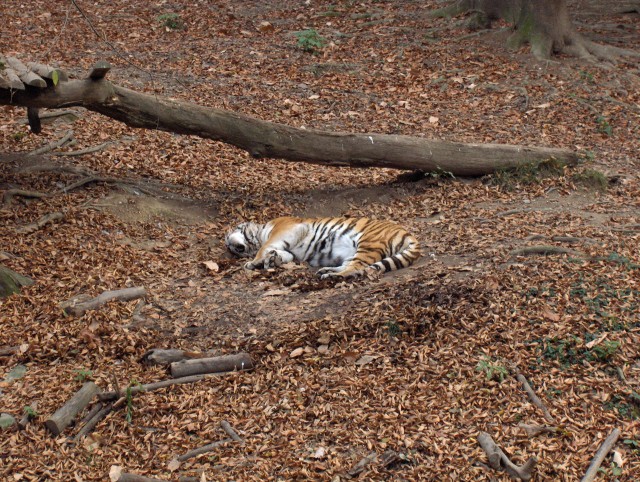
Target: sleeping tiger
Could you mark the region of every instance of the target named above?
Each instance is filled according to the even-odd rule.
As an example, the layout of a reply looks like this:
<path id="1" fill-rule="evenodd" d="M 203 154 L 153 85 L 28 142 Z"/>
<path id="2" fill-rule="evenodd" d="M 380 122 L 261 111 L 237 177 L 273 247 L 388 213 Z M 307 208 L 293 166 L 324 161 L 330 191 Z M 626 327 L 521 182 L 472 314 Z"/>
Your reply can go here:
<path id="1" fill-rule="evenodd" d="M 317 273 L 323 280 L 330 277 L 353 277 L 361 275 L 368 269 L 384 272 L 399 269 L 411 265 L 420 255 L 419 243 L 412 235 L 397 225 L 387 221 L 380 221 L 363 218 L 309 218 L 281 217 L 262 225 L 251 222 L 243 223 L 227 234 L 225 243 L 230 252 L 240 257 L 254 258 L 244 265 L 245 269 L 272 268 L 294 260 L 307 262 L 314 267 L 322 267 Z"/>

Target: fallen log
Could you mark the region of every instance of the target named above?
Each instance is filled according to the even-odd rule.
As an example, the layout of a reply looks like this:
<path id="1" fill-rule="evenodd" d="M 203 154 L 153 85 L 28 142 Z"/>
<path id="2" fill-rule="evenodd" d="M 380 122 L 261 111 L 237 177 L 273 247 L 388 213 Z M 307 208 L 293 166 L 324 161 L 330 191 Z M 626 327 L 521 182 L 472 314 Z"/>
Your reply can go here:
<path id="1" fill-rule="evenodd" d="M 192 450 L 187 452 L 184 454 L 177 457 L 177 461 L 181 462 L 197 456 L 211 451 L 227 443 L 232 442 L 232 439 L 228 438 L 218 441 L 214 442 Z"/>
<path id="2" fill-rule="evenodd" d="M 217 357 L 186 360 L 175 362 L 171 364 L 171 373 L 172 377 L 177 378 L 193 375 L 213 373 L 228 372 L 236 370 L 248 370 L 253 368 L 253 363 L 248 353 L 240 353 L 239 354 L 219 356 Z"/>
<path id="3" fill-rule="evenodd" d="M 207 352 L 202 353 L 176 349 L 162 349 L 156 348 L 148 351 L 142 356 L 141 361 L 148 364 L 155 365 L 165 365 L 189 359 L 195 359 L 212 357 L 213 353 Z"/>
<path id="4" fill-rule="evenodd" d="M 85 408 L 99 391 L 99 389 L 95 383 L 91 382 L 86 382 L 80 390 L 59 409 L 45 421 L 46 428 L 56 437 L 70 424 L 77 414 Z"/>
<path id="5" fill-rule="evenodd" d="M 61 304 L 64 313 L 76 316 L 80 316 L 86 312 L 86 311 L 93 310 L 112 300 L 128 301 L 140 298 L 146 296 L 146 291 L 144 287 L 134 287 L 117 290 L 106 291 L 94 298 L 84 301 L 79 301 L 76 297 Z"/>
<path id="6" fill-rule="evenodd" d="M 241 114 L 202 106 L 153 94 L 144 94 L 115 85 L 104 78 L 109 68 L 107 63 L 96 64 L 89 79 L 62 81 L 54 88 L 50 86 L 36 91 L 14 90 L 0 86 L 0 104 L 37 108 L 67 108 L 71 106 L 81 106 L 134 127 L 160 130 L 211 139 L 233 145 L 246 151 L 256 158 L 278 158 L 290 161 L 303 162 L 339 167 L 364 168 L 369 167 L 390 168 L 428 172 L 445 171 L 457 176 L 482 176 L 490 173 L 552 158 L 569 165 L 578 164 L 580 156 L 576 152 L 566 149 L 498 144 L 468 144 L 426 139 L 421 137 L 368 133 L 344 133 L 298 128 L 257 119 Z"/>

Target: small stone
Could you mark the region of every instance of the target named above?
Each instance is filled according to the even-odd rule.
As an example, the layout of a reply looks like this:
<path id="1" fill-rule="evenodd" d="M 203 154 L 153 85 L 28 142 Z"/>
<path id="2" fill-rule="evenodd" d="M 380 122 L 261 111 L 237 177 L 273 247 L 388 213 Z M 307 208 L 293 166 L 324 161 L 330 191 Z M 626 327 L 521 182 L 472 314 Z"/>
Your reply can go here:
<path id="1" fill-rule="evenodd" d="M 16 423 L 16 419 L 11 415 L 7 413 L 1 413 L 0 416 L 0 429 L 6 429 L 11 427 Z"/>

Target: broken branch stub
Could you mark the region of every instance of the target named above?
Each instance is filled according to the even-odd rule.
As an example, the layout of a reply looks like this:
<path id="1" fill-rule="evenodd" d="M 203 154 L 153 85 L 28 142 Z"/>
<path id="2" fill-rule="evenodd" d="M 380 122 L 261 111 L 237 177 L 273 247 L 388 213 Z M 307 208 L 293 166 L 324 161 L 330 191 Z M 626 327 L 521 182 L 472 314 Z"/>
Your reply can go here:
<path id="1" fill-rule="evenodd" d="M 481 431 L 478 435 L 477 440 L 489 458 L 489 464 L 493 469 L 498 469 L 502 466 L 509 476 L 517 480 L 529 481 L 533 475 L 532 473 L 538 461 L 536 457 L 530 457 L 524 465 L 518 466 L 512 462 L 500 447 L 497 445 L 489 434 Z"/>

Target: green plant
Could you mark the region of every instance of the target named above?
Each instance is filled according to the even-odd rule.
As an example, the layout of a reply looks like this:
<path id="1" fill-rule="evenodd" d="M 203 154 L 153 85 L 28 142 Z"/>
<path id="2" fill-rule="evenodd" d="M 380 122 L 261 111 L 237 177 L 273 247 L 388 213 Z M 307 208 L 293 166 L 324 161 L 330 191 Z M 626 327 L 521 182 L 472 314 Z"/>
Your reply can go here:
<path id="1" fill-rule="evenodd" d="M 597 115 L 595 120 L 598 130 L 598 132 L 607 136 L 611 136 L 612 134 L 612 127 L 607 119 L 602 115 Z"/>
<path id="2" fill-rule="evenodd" d="M 593 347 L 590 351 L 590 358 L 598 361 L 605 362 L 610 360 L 615 354 L 620 346 L 620 342 L 611 340 L 604 340 L 599 344 Z"/>
<path id="3" fill-rule="evenodd" d="M 178 14 L 174 13 L 165 13 L 157 17 L 158 22 L 162 24 L 165 27 L 171 30 L 183 30 L 185 26 L 182 18 Z"/>
<path id="4" fill-rule="evenodd" d="M 609 183 L 607 176 L 599 171 L 592 169 L 586 169 L 582 171 L 574 174 L 573 174 L 571 178 L 575 182 L 583 186 L 605 192 L 608 189 Z"/>
<path id="5" fill-rule="evenodd" d="M 36 410 L 30 406 L 25 406 L 23 412 L 24 410 L 24 414 L 28 416 L 29 418 L 33 418 L 37 416 L 38 414 Z"/>
<path id="6" fill-rule="evenodd" d="M 91 379 L 93 375 L 92 371 L 87 369 L 81 368 L 83 369 L 76 370 L 76 376 L 73 378 L 77 381 L 81 383 Z"/>
<path id="7" fill-rule="evenodd" d="M 128 386 L 125 391 L 126 411 L 125 420 L 129 423 L 131 423 L 133 419 L 134 406 L 133 403 L 133 393 L 132 388 L 136 386 L 141 387 L 143 386 L 140 383 L 134 380 L 132 380 Z"/>
<path id="8" fill-rule="evenodd" d="M 297 47 L 308 53 L 315 53 L 323 48 L 326 44 L 326 39 L 318 34 L 318 32 L 314 29 L 308 29 L 301 31 L 295 32 L 294 34 L 297 39 Z"/>
<path id="9" fill-rule="evenodd" d="M 640 419 L 640 396 L 637 392 L 633 391 L 629 394 L 623 396 L 616 394 L 603 406 L 607 409 L 612 410 L 616 409 L 620 417 L 635 420 Z"/>
<path id="10" fill-rule="evenodd" d="M 17 131 L 12 136 L 15 141 L 19 141 L 26 137 L 27 133 L 24 131 Z"/>
<path id="11" fill-rule="evenodd" d="M 393 320 L 389 320 L 387 323 L 387 329 L 389 337 L 396 337 L 401 334 L 402 331 L 400 327 L 397 322 Z"/>
<path id="12" fill-rule="evenodd" d="M 494 380 L 500 382 L 505 380 L 509 373 L 508 369 L 497 362 L 492 362 L 489 357 L 483 357 L 478 363 L 476 367 L 476 371 L 481 371 L 485 373 L 487 380 Z"/>
<path id="13" fill-rule="evenodd" d="M 590 83 L 595 83 L 595 79 L 593 74 L 587 71 L 580 70 L 579 72 L 581 80 L 585 80 Z"/>
<path id="14" fill-rule="evenodd" d="M 449 171 L 446 171 L 439 167 L 438 166 L 435 170 L 425 173 L 425 176 L 428 177 L 435 179 L 444 179 L 448 178 L 451 179 L 455 179 L 455 177 L 453 173 Z"/>

